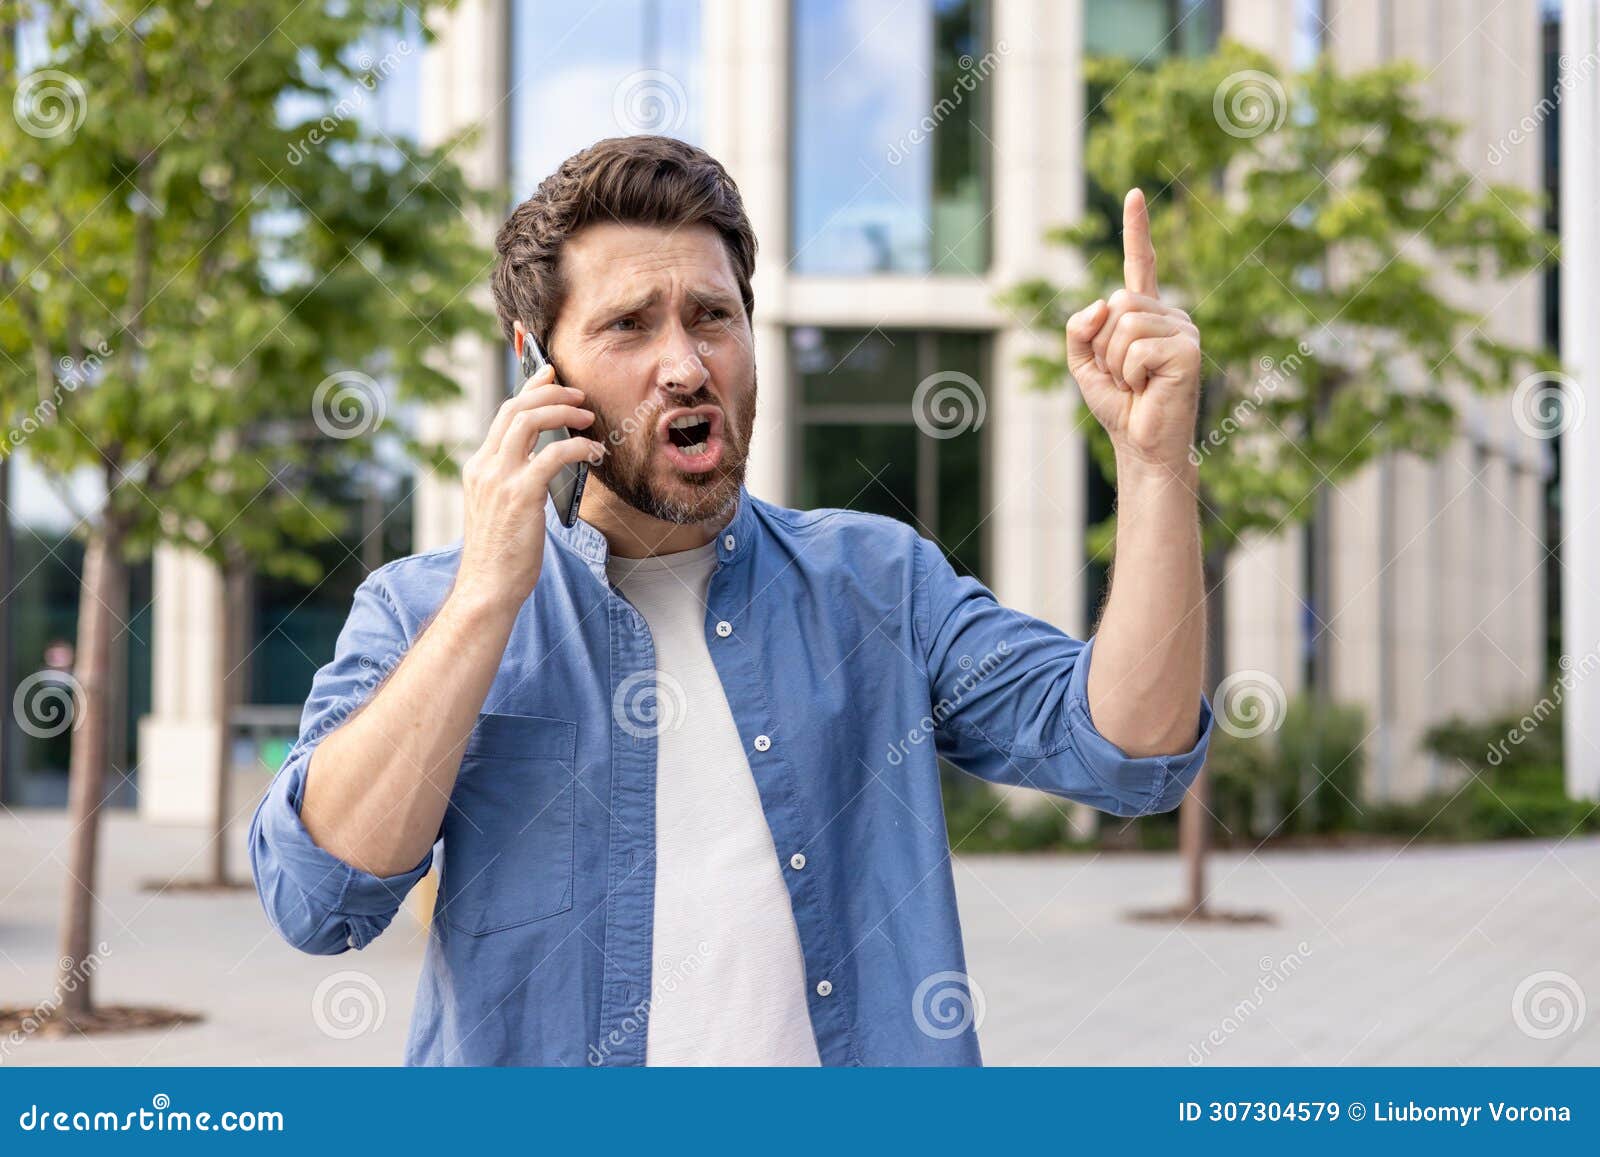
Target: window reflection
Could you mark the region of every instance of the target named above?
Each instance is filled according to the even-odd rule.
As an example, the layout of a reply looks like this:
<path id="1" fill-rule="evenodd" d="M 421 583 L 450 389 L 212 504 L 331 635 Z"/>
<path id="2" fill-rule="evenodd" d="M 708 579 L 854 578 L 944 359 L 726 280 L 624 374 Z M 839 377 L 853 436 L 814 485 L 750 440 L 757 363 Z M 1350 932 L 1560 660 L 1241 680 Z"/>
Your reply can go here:
<path id="1" fill-rule="evenodd" d="M 600 139 L 648 131 L 700 144 L 702 128 L 701 33 L 699 0 L 601 0 L 580 4 L 532 0 L 511 5 L 511 185 L 515 202 L 523 201 L 565 158 Z"/>
<path id="2" fill-rule="evenodd" d="M 989 47 L 988 5 L 980 0 L 925 0 L 903 3 L 891 11 L 864 0 L 796 0 L 793 6 L 793 207 L 791 253 L 796 272 L 825 274 L 916 273 L 982 274 L 989 261 L 987 112 L 993 71 L 1000 63 Z"/>
<path id="3" fill-rule="evenodd" d="M 981 394 L 986 364 L 986 338 L 981 334 L 943 331 L 828 329 L 801 326 L 790 333 L 790 356 L 797 388 L 796 505 L 801 508 L 840 507 L 885 515 L 909 523 L 941 545 L 957 571 L 982 577 L 984 561 L 984 429 Z M 954 393 L 950 405 L 930 404 L 931 392 L 921 391 L 923 420 L 919 424 L 919 386 L 930 380 L 965 394 L 978 408 L 963 407 Z"/>

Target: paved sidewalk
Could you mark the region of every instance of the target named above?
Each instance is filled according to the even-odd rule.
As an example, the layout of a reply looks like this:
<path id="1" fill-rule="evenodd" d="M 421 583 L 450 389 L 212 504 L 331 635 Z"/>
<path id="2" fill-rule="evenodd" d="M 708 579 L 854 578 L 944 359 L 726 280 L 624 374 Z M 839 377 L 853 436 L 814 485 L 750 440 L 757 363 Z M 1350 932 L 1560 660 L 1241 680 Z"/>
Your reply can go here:
<path id="1" fill-rule="evenodd" d="M 1211 874 L 1222 906 L 1271 911 L 1275 926 L 1171 926 L 1128 922 L 1123 912 L 1172 902 L 1180 880 L 1175 856 L 961 857 L 956 870 L 971 971 L 984 997 L 980 1039 L 989 1064 L 1600 1064 L 1600 1008 L 1579 1010 L 1581 1001 L 1600 1000 L 1600 837 L 1563 841 L 1214 856 Z M 425 934 L 405 914 L 369 949 L 328 959 L 297 954 L 274 937 L 252 891 L 223 895 L 149 895 L 139 884 L 197 870 L 204 836 L 194 829 L 153 827 L 119 814 L 104 829 L 100 934 L 111 949 L 97 980 L 103 1001 L 160 1003 L 204 1012 L 205 1023 L 162 1032 L 0 1045 L 0 1064 L 391 1064 L 400 1059 Z M 59 812 L 0 814 L 0 1003 L 32 1003 L 51 990 L 66 822 Z M 345 1013 L 383 1006 L 377 1030 L 342 1040 L 320 1028 L 312 1006 L 319 986 L 349 969 L 371 978 L 344 989 Z M 320 1018 L 337 1032 L 338 1007 Z"/>

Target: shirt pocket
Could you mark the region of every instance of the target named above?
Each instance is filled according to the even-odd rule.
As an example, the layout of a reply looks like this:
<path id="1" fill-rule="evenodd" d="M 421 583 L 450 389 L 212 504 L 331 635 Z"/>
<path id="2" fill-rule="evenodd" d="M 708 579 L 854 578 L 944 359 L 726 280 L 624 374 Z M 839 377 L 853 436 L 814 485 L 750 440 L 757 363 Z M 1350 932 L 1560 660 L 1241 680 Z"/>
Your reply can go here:
<path id="1" fill-rule="evenodd" d="M 574 815 L 576 723 L 553 718 L 483 712 L 469 739 L 443 826 L 444 850 L 440 915 L 451 926 L 472 935 L 484 935 L 560 914 L 572 908 L 575 849 Z"/>

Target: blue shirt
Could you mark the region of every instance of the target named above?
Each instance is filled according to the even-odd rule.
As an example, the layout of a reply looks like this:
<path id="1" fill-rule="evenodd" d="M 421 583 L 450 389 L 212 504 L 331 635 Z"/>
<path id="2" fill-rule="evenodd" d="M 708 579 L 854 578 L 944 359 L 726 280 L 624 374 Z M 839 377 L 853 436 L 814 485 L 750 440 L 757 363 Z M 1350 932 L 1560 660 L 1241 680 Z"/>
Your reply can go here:
<path id="1" fill-rule="evenodd" d="M 1124 817 L 1174 809 L 1203 763 L 1213 721 L 1208 703 L 1197 703 L 1198 743 L 1183 755 L 1130 758 L 1094 729 L 1085 692 L 1093 645 L 999 603 L 979 581 L 957 575 L 937 546 L 897 520 L 841 510 L 790 511 L 741 493 L 732 519 L 719 536 L 704 620 L 705 637 L 746 752 L 786 882 L 804 960 L 808 1006 L 820 1057 L 826 1065 L 971 1065 L 980 1063 L 940 791 L 939 756 L 992 783 L 1031 786 Z M 363 947 L 382 932 L 442 847 L 440 886 L 406 1050 L 407 1064 L 642 1065 L 652 969 L 656 742 L 636 703 L 655 666 L 647 623 L 606 578 L 607 541 L 585 521 L 563 529 L 550 507 L 543 571 L 515 626 L 469 742 L 435 848 L 407 873 L 382 879 L 342 862 L 312 842 L 298 815 L 313 747 L 371 695 L 445 599 L 460 561 L 460 544 L 394 561 L 362 582 L 331 661 L 316 673 L 297 739 L 251 823 L 250 850 L 258 891 L 272 923 L 292 946 L 326 955 Z"/>

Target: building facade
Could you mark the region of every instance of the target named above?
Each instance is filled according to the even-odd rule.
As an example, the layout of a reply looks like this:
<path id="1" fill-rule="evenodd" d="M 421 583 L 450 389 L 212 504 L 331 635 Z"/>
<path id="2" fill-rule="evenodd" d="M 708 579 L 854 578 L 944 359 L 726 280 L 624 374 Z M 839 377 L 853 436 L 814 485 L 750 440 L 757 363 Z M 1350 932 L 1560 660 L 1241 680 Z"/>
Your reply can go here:
<path id="1" fill-rule="evenodd" d="M 754 331 L 761 395 L 749 489 L 781 504 L 851 506 L 913 521 L 1006 602 L 1080 635 L 1090 630 L 1104 574 L 1086 563 L 1085 530 L 1110 508 L 1074 423 L 1074 391 L 1032 392 L 1022 361 L 1042 340 L 995 305 L 998 292 L 1033 276 L 1072 285 L 1082 272 L 1070 252 L 1041 243 L 1047 228 L 1081 219 L 1090 203 L 1081 145 L 1091 107 L 1081 66 L 1087 52 L 1111 52 L 1142 60 L 1206 51 L 1224 34 L 1296 66 L 1325 51 L 1350 70 L 1406 57 L 1419 63 L 1429 102 L 1465 123 L 1460 160 L 1487 178 L 1543 188 L 1547 154 L 1541 138 L 1488 158 L 1545 89 L 1544 12 L 1535 0 L 1414 5 L 1394 0 L 903 0 L 605 0 L 589 4 L 464 0 L 437 23 L 438 39 L 406 66 L 394 128 L 433 143 L 470 124 L 482 127 L 476 144 L 455 156 L 470 177 L 522 199 L 564 157 L 598 138 L 642 130 L 675 134 L 709 149 L 737 179 L 760 242 Z M 1440 766 L 1418 747 L 1428 725 L 1532 702 L 1547 679 L 1547 504 L 1552 447 L 1515 424 L 1506 399 L 1461 395 L 1462 437 L 1438 463 L 1386 459 L 1327 492 L 1317 550 L 1297 526 L 1238 551 L 1226 583 L 1229 668 L 1265 672 L 1292 696 L 1318 677 L 1336 699 L 1362 704 L 1369 720 L 1367 790 L 1374 796 L 1403 799 L 1452 784 L 1459 770 Z M 148 632 L 150 703 L 136 731 L 138 806 L 152 819 L 199 822 L 210 813 L 212 605 L 224 594 L 204 562 L 166 551 L 154 559 Z M 368 564 L 459 538 L 462 493 L 451 480 L 398 466 L 322 590 L 251 595 L 252 716 L 265 733 L 286 727 Z M 421 434 L 471 453 L 510 383 L 510 357 L 500 346 L 464 341 L 438 352 L 465 390 L 458 403 L 407 417 Z M 1537 275 L 1519 283 L 1451 284 L 1504 337 L 1536 345 L 1544 335 L 1548 288 Z M 917 418 L 930 379 L 978 384 L 961 434 L 930 433 Z M 276 765 L 262 744 L 255 785 Z M 487 267 L 474 293 L 490 308 Z M 478 221 L 487 245 L 500 221 Z"/>

